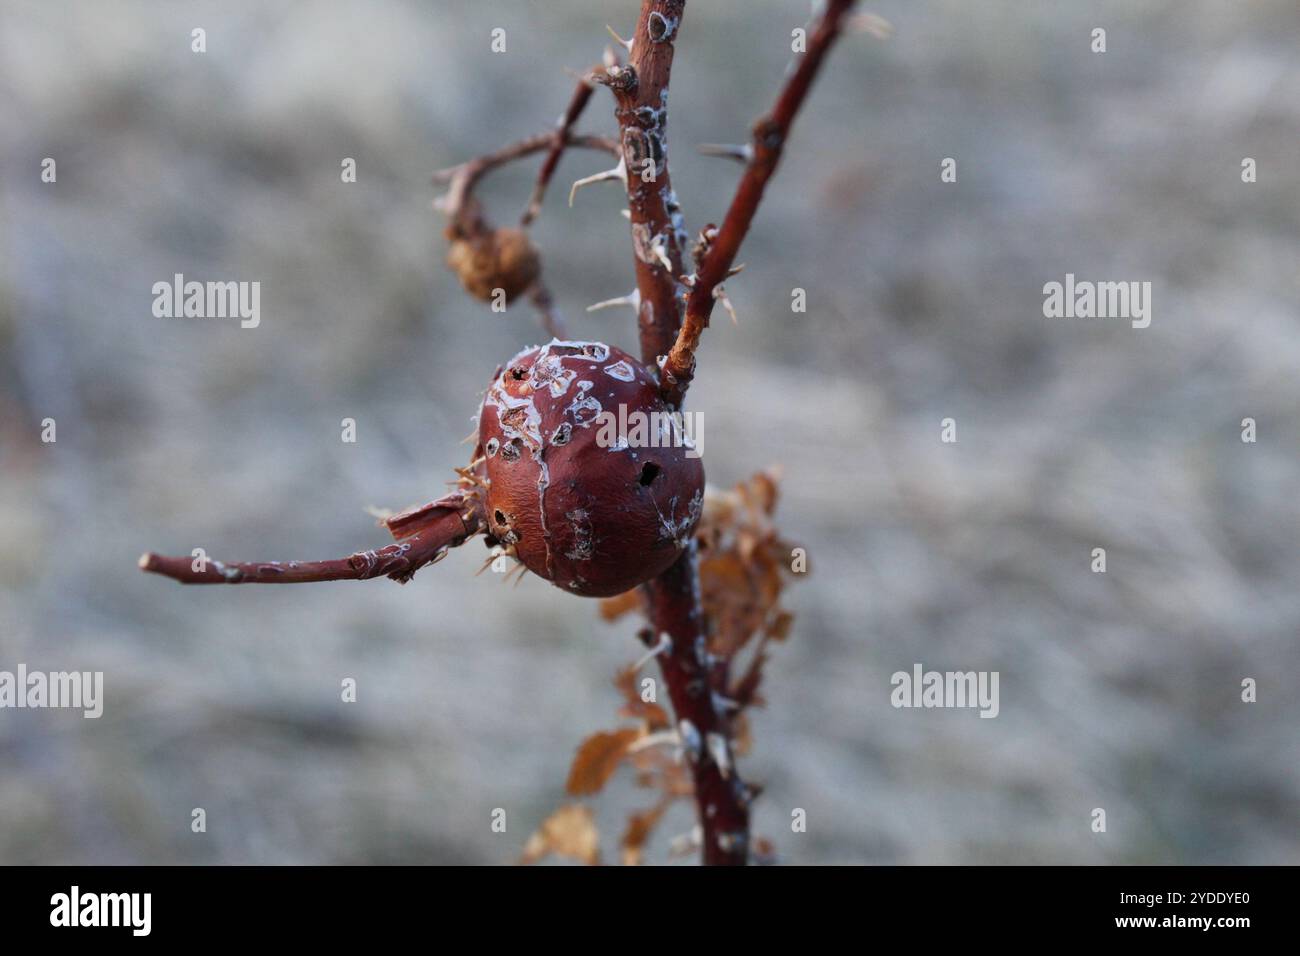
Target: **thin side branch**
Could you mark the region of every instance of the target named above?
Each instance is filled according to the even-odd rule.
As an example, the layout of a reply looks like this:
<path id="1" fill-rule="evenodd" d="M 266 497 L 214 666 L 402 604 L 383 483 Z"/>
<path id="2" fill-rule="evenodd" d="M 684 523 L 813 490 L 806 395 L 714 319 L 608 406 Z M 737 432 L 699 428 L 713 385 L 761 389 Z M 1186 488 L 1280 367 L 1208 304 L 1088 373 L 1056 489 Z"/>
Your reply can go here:
<path id="1" fill-rule="evenodd" d="M 460 217 L 470 213 L 472 192 L 478 181 L 489 172 L 499 167 L 554 146 L 556 133 L 552 131 L 532 136 L 461 164 L 434 172 L 434 183 L 448 183 L 448 193 L 437 201 L 438 208 L 446 214 L 454 226 L 460 224 Z M 608 137 L 572 134 L 565 134 L 563 141 L 564 148 L 584 148 L 619 155 L 618 143 Z"/>
<path id="2" fill-rule="evenodd" d="M 540 168 L 537 180 L 521 220 L 521 226 L 526 227 L 532 223 L 540 212 L 547 188 L 572 135 L 573 126 L 577 122 L 590 99 L 594 88 L 590 79 L 583 77 L 579 81 L 556 130 L 552 135 L 552 143 Z"/>
<path id="3" fill-rule="evenodd" d="M 575 135 L 571 130 L 592 92 L 589 78 L 583 78 L 577 88 L 557 130 L 532 137 L 434 174 L 434 181 L 448 182 L 448 192 L 434 204 L 448 217 L 446 235 L 449 240 L 477 241 L 492 231 L 482 206 L 472 192 L 482 177 L 492 170 L 545 149 L 548 151 L 528 208 L 525 212 L 520 230 L 525 230 L 540 209 L 545 190 L 564 150 L 572 146 L 617 153 L 617 145 L 607 138 Z M 548 290 L 538 277 L 529 291 L 529 297 L 538 312 L 541 325 L 548 334 L 557 338 L 565 338 L 565 324 Z"/>
<path id="4" fill-rule="evenodd" d="M 637 306 L 642 361 L 653 366 L 670 351 L 682 322 L 685 227 L 668 172 L 667 99 L 674 48 L 685 7 L 685 0 L 644 0 L 630 45 L 628 67 L 608 70 L 602 81 L 614 92 L 627 187 L 637 286 L 635 296 L 626 297 Z M 716 693 L 725 681 L 726 661 L 710 657 L 700 596 L 696 553 L 693 545 L 671 568 L 644 586 L 647 612 L 654 634 L 660 635 L 658 658 L 674 711 L 677 733 L 691 769 L 705 865 L 745 865 L 749 851 L 749 805 L 753 793 L 732 769 L 730 717 L 715 707 Z"/>
<path id="5" fill-rule="evenodd" d="M 303 583 L 340 580 L 363 580 L 384 576 L 405 584 L 421 568 L 442 559 L 450 548 L 458 545 L 486 528 L 480 497 L 472 492 L 457 492 L 388 519 L 384 522 L 399 542 L 380 549 L 358 552 L 345 558 L 317 561 L 224 562 L 202 557 L 168 557 L 146 552 L 138 562 L 142 570 L 168 577 L 185 584 Z"/>
<path id="6" fill-rule="evenodd" d="M 708 327 L 718 289 L 732 265 L 757 210 L 767 184 L 777 166 L 794 121 L 832 45 L 841 32 L 854 0 L 826 0 L 824 12 L 809 38 L 807 47 L 771 111 L 754 125 L 750 157 L 721 227 L 703 231 L 701 248 L 697 255 L 697 270 L 687 300 L 684 322 L 661 370 L 661 382 L 666 402 L 679 408 L 694 374 L 695 352 L 704 329 Z"/>
<path id="7" fill-rule="evenodd" d="M 552 295 L 544 283 L 538 279 L 529 291 L 529 298 L 538 312 L 540 324 L 545 332 L 553 338 L 564 340 L 568 339 L 567 330 L 567 325 L 562 315 L 556 306 Z"/>

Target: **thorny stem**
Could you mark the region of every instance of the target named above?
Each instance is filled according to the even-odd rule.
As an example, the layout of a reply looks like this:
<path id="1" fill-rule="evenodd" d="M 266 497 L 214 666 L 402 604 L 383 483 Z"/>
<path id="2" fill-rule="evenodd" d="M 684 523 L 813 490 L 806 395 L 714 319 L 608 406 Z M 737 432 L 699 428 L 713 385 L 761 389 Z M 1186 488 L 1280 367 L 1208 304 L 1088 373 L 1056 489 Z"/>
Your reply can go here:
<path id="1" fill-rule="evenodd" d="M 682 255 L 686 240 L 680 210 L 669 180 L 666 128 L 668 90 L 674 47 L 686 0 L 643 0 L 626 71 L 609 70 L 602 79 L 614 92 L 627 180 L 640 307 L 638 317 L 643 362 L 657 364 L 662 355 L 661 386 L 670 406 L 680 408 L 694 371 L 694 351 L 712 312 L 715 291 L 729 272 L 779 158 L 785 138 L 823 60 L 854 0 L 828 0 L 821 20 L 771 114 L 755 124 L 753 150 L 721 229 L 707 235 L 682 317 Z M 692 771 L 699 819 L 703 833 L 704 865 L 745 865 L 749 856 L 749 805 L 756 793 L 735 772 L 731 755 L 732 722 L 717 704 L 726 694 L 730 659 L 710 655 L 700 593 L 696 550 L 692 546 L 668 571 L 644 586 L 649 617 L 656 635 L 670 637 L 672 649 L 658 658 Z M 649 165 L 654 177 L 640 175 Z"/>
<path id="2" fill-rule="evenodd" d="M 681 324 L 682 258 L 686 237 L 679 207 L 670 184 L 667 143 L 667 99 L 674 47 L 686 0 L 643 0 L 626 71 L 609 70 L 605 78 L 614 93 L 627 179 L 639 302 L 638 319 L 642 361 L 653 367 L 669 351 Z M 658 657 L 692 773 L 698 817 L 703 834 L 702 860 L 705 865 L 744 865 L 748 861 L 750 791 L 731 767 L 731 721 L 715 707 L 714 691 L 723 689 L 728 661 L 708 656 L 695 549 L 691 546 L 666 572 L 644 586 L 648 616 L 657 638 L 667 635 L 672 644 Z M 720 744 L 727 767 L 721 767 L 709 742 Z"/>
<path id="3" fill-rule="evenodd" d="M 612 88 L 616 104 L 615 116 L 620 130 L 619 143 L 627 171 L 627 184 L 637 286 L 640 294 L 638 316 L 642 361 L 651 366 L 672 347 L 681 321 L 680 303 L 683 252 L 687 239 L 678 203 L 670 182 L 667 155 L 667 98 L 675 44 L 686 0 L 643 0 L 626 68 L 611 67 L 598 80 Z"/>
<path id="4" fill-rule="evenodd" d="M 692 546 L 666 572 L 644 586 L 649 618 L 656 634 L 667 634 L 672 641 L 671 651 L 658 657 L 676 718 L 678 732 L 692 772 L 698 815 L 703 834 L 702 861 L 705 865 L 746 865 L 749 853 L 749 805 L 755 794 L 733 769 L 730 719 L 716 707 L 715 694 L 724 692 L 728 660 L 708 654 L 695 551 Z M 719 742 L 726 767 L 719 763 L 719 753 L 709 744 Z"/>
<path id="5" fill-rule="evenodd" d="M 480 496 L 471 492 L 456 492 L 435 501 L 387 519 L 384 523 L 398 541 L 381 549 L 358 552 L 346 558 L 317 561 L 223 562 L 212 559 L 196 559 L 189 556 L 168 557 L 146 552 L 139 561 L 140 569 L 189 584 L 302 583 L 341 580 L 364 580 L 385 575 L 401 583 L 409 581 L 418 570 L 441 559 L 451 549 L 486 528 Z"/>
<path id="6" fill-rule="evenodd" d="M 690 292 L 681 281 L 686 235 L 668 171 L 666 130 L 669 77 L 685 0 L 643 0 L 626 68 L 613 64 L 580 83 L 558 128 L 435 174 L 435 181 L 448 183 L 448 194 L 437 204 L 448 217 L 450 234 L 468 234 L 484 226 L 481 209 L 471 193 L 478 180 L 494 168 L 543 150 L 548 150 L 521 225 L 532 222 L 565 147 L 597 149 L 620 156 L 626 167 L 639 305 L 638 318 L 642 360 L 653 367 L 662 356 L 661 379 L 667 401 L 679 408 L 694 371 L 694 351 L 712 312 L 715 290 L 726 277 L 775 167 L 795 116 L 853 0 L 826 0 L 826 11 L 771 114 L 755 125 L 753 150 L 721 229 L 708 231 Z M 665 573 L 643 586 L 653 635 L 672 644 L 658 659 L 677 719 L 677 731 L 691 765 L 706 865 L 744 865 L 749 857 L 749 806 L 758 790 L 747 786 L 733 770 L 731 720 L 721 702 L 726 696 L 730 658 L 711 655 L 700 595 L 696 550 L 693 544 Z M 226 563 L 208 560 L 202 571 L 193 571 L 193 558 L 143 555 L 141 569 L 193 584 L 284 583 L 369 578 L 386 575 L 402 583 L 486 527 L 481 498 L 471 487 L 384 521 L 398 543 L 330 561 Z M 571 129 L 591 96 L 590 81 L 610 85 L 615 97 L 620 139 L 574 135 Z M 550 297 L 541 286 L 532 295 L 544 314 L 550 309 Z"/>
<path id="7" fill-rule="evenodd" d="M 715 292 L 730 270 L 759 205 L 768 181 L 776 169 L 793 122 L 830 48 L 841 31 L 844 19 L 855 0 L 826 0 L 825 9 L 796 67 L 789 77 L 772 111 L 753 126 L 752 152 L 723 223 L 713 234 L 706 230 L 705 244 L 687 300 L 685 317 L 662 369 L 662 386 L 666 400 L 672 407 L 679 407 L 694 375 L 695 353 L 703 330 L 708 327 L 715 300 Z"/>

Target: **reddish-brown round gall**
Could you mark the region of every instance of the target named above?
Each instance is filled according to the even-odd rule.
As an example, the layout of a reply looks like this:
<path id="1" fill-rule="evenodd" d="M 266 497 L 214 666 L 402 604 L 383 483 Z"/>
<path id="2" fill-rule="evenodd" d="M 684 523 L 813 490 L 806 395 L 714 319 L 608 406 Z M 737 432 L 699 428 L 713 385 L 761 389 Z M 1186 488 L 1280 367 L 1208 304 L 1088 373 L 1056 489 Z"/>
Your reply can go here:
<path id="1" fill-rule="evenodd" d="M 679 419 L 670 414 L 651 375 L 631 355 L 601 343 L 556 341 L 523 351 L 506 365 L 486 392 L 480 418 L 478 456 L 484 457 L 487 477 L 486 510 L 490 538 L 507 547 L 530 570 L 573 594 L 598 597 L 618 594 L 656 577 L 671 565 L 690 541 L 703 504 L 703 466 Z"/>

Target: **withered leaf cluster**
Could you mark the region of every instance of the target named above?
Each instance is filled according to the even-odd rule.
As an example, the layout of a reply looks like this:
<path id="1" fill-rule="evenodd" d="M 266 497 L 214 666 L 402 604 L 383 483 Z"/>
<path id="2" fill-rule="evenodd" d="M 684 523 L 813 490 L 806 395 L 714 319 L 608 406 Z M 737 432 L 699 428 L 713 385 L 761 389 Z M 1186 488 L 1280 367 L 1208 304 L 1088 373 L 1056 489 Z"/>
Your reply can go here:
<path id="1" fill-rule="evenodd" d="M 769 641 L 784 641 L 790 632 L 794 616 L 780 604 L 783 590 L 793 575 L 791 568 L 792 545 L 780 536 L 773 521 L 779 493 L 779 472 L 770 470 L 758 473 L 727 491 L 708 489 L 696 535 L 702 596 L 710 651 L 728 663 L 728 694 L 735 712 L 732 720 L 734 753 L 744 756 L 752 745 L 746 708 L 763 703 L 758 693 Z M 613 682 L 622 699 L 617 716 L 632 723 L 590 735 L 577 747 L 565 788 L 574 797 L 590 797 L 600 792 L 623 764 L 630 767 L 636 785 L 657 795 L 649 807 L 629 812 L 619 843 L 621 862 L 628 866 L 643 863 L 645 846 L 674 801 L 693 797 L 692 775 L 684 764 L 668 712 L 645 687 L 636 664 L 620 669 Z M 577 802 L 561 805 L 529 839 L 521 862 L 530 864 L 551 853 L 589 863 L 600 862 L 599 833 L 589 807 Z M 613 621 L 645 608 L 640 591 L 631 591 L 602 601 L 599 609 L 604 620 Z M 769 841 L 759 839 L 754 842 L 766 858 L 774 853 Z"/>

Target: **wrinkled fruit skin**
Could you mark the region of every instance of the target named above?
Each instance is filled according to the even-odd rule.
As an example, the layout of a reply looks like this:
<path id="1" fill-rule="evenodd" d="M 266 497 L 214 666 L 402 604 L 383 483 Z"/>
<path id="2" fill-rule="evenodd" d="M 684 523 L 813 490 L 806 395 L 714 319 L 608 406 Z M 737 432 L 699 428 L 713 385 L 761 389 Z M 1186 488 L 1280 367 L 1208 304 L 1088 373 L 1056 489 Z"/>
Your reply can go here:
<path id="1" fill-rule="evenodd" d="M 484 301 L 491 301 L 497 288 L 503 289 L 506 302 L 512 301 L 534 283 L 540 273 L 540 256 L 525 231 L 513 228 L 502 228 L 487 232 L 482 232 L 454 240 L 449 249 L 447 263 L 450 269 L 457 274 L 464 288 L 471 296 Z"/>
<path id="2" fill-rule="evenodd" d="M 490 542 L 513 546 L 516 558 L 530 570 L 575 595 L 602 597 L 622 593 L 659 575 L 671 565 L 690 542 L 702 508 L 704 477 L 701 461 L 684 442 L 679 422 L 669 419 L 656 383 L 635 358 L 603 343 L 553 341 L 521 352 L 500 371 L 485 395 L 480 418 L 478 456 L 484 456 L 487 477 L 486 508 Z M 648 428 L 637 431 L 635 411 L 663 427 L 651 448 Z"/>

